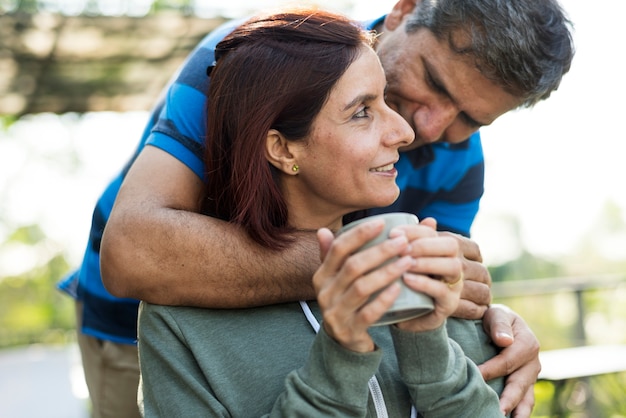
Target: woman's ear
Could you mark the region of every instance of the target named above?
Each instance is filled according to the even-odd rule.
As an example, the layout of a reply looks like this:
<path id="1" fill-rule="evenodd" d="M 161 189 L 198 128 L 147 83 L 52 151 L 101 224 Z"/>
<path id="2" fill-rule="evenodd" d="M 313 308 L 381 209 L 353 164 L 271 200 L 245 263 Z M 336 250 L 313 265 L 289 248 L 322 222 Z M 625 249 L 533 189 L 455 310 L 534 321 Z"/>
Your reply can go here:
<path id="1" fill-rule="evenodd" d="M 391 12 L 385 17 L 384 24 L 385 29 L 392 31 L 398 28 L 401 24 L 405 16 L 411 13 L 414 9 L 417 3 L 422 1 L 420 0 L 399 0 L 394 6 Z"/>
<path id="2" fill-rule="evenodd" d="M 280 132 L 274 129 L 272 129 L 267 132 L 265 150 L 266 158 L 269 162 L 271 164 L 279 170 L 287 174 L 297 174 L 298 170 L 297 161 L 290 148 L 294 146 L 294 143 L 289 142 Z"/>

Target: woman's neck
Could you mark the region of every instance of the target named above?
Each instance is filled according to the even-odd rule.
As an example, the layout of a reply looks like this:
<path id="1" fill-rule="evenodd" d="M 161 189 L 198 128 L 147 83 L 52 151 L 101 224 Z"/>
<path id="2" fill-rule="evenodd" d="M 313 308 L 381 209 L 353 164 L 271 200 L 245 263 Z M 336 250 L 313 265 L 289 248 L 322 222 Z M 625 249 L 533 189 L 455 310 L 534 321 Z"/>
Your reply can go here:
<path id="1" fill-rule="evenodd" d="M 331 217 L 326 217 L 315 214 L 311 214 L 301 213 L 297 215 L 291 216 L 294 211 L 290 211 L 289 221 L 289 225 L 300 231 L 316 231 L 321 228 L 327 228 L 334 232 L 338 230 L 342 227 L 343 223 L 342 221 L 343 215 Z"/>

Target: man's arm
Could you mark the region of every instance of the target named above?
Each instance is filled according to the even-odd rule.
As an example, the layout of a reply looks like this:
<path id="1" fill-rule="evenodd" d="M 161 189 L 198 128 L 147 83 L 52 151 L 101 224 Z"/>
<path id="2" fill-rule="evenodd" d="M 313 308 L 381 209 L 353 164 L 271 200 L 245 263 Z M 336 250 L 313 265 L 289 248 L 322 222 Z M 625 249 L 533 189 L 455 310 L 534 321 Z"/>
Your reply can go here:
<path id="1" fill-rule="evenodd" d="M 491 278 L 487 269 L 482 263 L 482 257 L 478 245 L 471 240 L 456 234 L 451 234 L 458 239 L 463 258 L 465 283 L 460 304 L 454 316 L 466 319 L 476 319 L 482 317 L 485 331 L 497 347 L 502 349 L 499 354 L 478 367 L 486 381 L 506 375 L 505 387 L 500 397 L 500 404 L 503 412 L 517 418 L 525 418 L 530 417 L 534 404 L 534 386 L 541 368 L 538 355 L 540 343 L 530 328 L 519 315 L 504 305 L 492 305 L 487 309 L 486 304 L 490 303 L 491 294 L 489 289 L 491 285 Z M 439 234 L 450 234 L 445 231 Z"/>
<path id="2" fill-rule="evenodd" d="M 293 245 L 283 251 L 272 251 L 255 244 L 239 227 L 199 213 L 202 184 L 199 178 L 186 166 L 166 152 L 151 146 L 146 146 L 132 166 L 120 190 L 103 235 L 101 250 L 101 267 L 103 283 L 114 296 L 135 298 L 158 304 L 225 308 L 248 307 L 304 299 L 313 299 L 315 295 L 311 279 L 320 262 L 319 247 L 314 233 L 300 233 Z"/>

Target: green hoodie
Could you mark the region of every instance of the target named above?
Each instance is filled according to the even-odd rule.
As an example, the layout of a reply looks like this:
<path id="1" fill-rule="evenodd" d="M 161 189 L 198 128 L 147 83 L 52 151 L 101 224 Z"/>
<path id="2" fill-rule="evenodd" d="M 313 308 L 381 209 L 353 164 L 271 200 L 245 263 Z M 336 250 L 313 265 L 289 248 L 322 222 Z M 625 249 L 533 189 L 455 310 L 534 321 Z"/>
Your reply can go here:
<path id="1" fill-rule="evenodd" d="M 139 403 L 145 417 L 312 417 L 377 417 L 376 409 L 368 387 L 369 380 L 375 375 L 381 388 L 388 417 L 410 418 L 412 404 L 425 417 L 500 417 L 498 394 L 483 379 L 473 361 L 468 358 L 458 344 L 449 338 L 445 327 L 422 333 L 407 333 L 392 327 L 371 327 L 370 332 L 377 346 L 375 351 L 368 353 L 356 353 L 342 347 L 322 330 L 317 334 L 307 320 L 298 302 L 250 309 L 224 310 L 161 306 L 142 303 L 140 309 L 138 340 L 142 380 L 139 391 Z M 310 302 L 311 307 L 318 321 L 321 316 L 316 303 Z"/>

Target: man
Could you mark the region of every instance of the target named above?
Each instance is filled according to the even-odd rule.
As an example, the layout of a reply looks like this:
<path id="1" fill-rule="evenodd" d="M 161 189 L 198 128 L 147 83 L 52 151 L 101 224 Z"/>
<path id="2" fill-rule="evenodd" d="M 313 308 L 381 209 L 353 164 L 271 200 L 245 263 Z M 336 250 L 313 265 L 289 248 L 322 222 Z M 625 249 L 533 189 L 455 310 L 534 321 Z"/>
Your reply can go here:
<path id="1" fill-rule="evenodd" d="M 279 254 L 261 249 L 236 227 L 198 213 L 200 193 L 204 174 L 201 162 L 204 125 L 204 95 L 208 81 L 204 70 L 213 62 L 213 46 L 233 27 L 228 25 L 213 32 L 190 57 L 148 125 L 135 159 L 106 190 L 95 210 L 92 231 L 83 266 L 63 287 L 75 291 L 82 320 L 81 345 L 88 383 L 97 379 L 89 373 L 103 373 L 114 382 L 90 391 L 92 399 L 101 395 L 94 392 L 120 389 L 132 403 L 133 391 L 122 387 L 122 377 L 107 375 L 119 371 L 129 377 L 137 375 L 134 353 L 137 300 L 115 298 L 104 289 L 98 267 L 101 245 L 102 277 L 109 291 L 120 297 L 142 299 L 153 303 L 221 308 L 252 306 L 314 298 L 310 277 L 319 265 L 319 249 L 313 233 L 300 233 L 295 244 Z M 568 24 L 559 6 L 551 0 L 448 0 L 430 1 L 400 0 L 386 18 L 370 23 L 381 34 L 377 50 L 388 79 L 388 103 L 414 127 L 416 139 L 397 164 L 401 197 L 388 211 L 405 211 L 436 218 L 440 229 L 468 236 L 483 189 L 483 159 L 478 129 L 513 108 L 531 105 L 549 96 L 569 68 L 573 54 Z M 464 254 L 465 291 L 463 303 L 456 316 L 472 319 L 484 318 L 486 331 L 499 347 L 506 347 L 499 356 L 480 366 L 485 379 L 508 375 L 506 387 L 500 398 L 503 411 L 529 417 L 534 402 L 533 384 L 539 372 L 537 340 L 519 316 L 501 307 L 488 308 L 490 279 L 476 244 L 458 235 Z M 106 357 L 115 348 L 127 351 Z M 119 405 L 122 394 L 114 395 Z M 130 389 L 136 381 L 128 378 Z M 106 236 L 100 236 L 106 224 Z"/>

